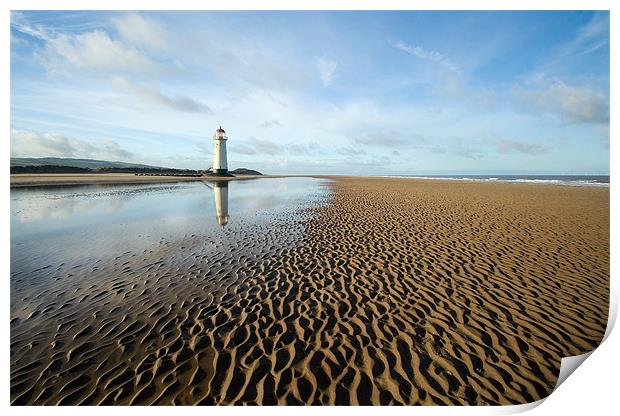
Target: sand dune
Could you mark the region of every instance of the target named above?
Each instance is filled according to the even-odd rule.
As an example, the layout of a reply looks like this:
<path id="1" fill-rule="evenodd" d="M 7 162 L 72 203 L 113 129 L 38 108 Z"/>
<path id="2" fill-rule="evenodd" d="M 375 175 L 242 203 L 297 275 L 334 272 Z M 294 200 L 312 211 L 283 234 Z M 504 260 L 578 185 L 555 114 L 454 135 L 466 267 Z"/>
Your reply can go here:
<path id="1" fill-rule="evenodd" d="M 213 242 L 194 235 L 182 241 L 164 242 L 142 253 L 121 253 L 110 263 L 50 265 L 27 276 L 11 273 L 11 403 L 16 404 L 502 404 L 530 402 L 546 396 L 556 383 L 561 357 L 590 351 L 599 344 L 606 326 L 609 290 L 609 189 L 368 178 L 339 178 L 330 183 L 331 200 L 307 213 L 301 225 L 282 219 L 263 226 L 249 224 L 238 235 Z"/>

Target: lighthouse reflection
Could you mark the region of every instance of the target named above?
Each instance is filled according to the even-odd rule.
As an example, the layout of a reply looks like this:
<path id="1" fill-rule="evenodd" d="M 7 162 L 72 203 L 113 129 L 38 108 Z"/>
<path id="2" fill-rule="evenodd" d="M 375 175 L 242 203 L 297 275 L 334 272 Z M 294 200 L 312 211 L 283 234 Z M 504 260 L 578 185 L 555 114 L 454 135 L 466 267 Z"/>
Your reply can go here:
<path id="1" fill-rule="evenodd" d="M 289 207 L 294 204 L 314 197 L 306 194 L 310 180 L 303 178 L 255 179 L 238 178 L 243 180 L 210 179 L 201 181 L 201 185 L 209 188 L 213 193 L 214 204 L 209 202 L 210 195 L 202 195 L 201 198 L 208 198 L 200 203 L 207 212 L 203 211 L 203 215 L 207 215 L 207 223 L 214 227 L 213 218 L 214 213 L 216 222 L 222 229 L 239 226 L 238 221 L 250 218 L 252 222 L 268 221 L 276 213 L 282 214 L 284 207 Z M 230 214 L 235 218 L 234 223 L 230 223 Z"/>
<path id="2" fill-rule="evenodd" d="M 228 184 L 227 180 L 222 182 L 214 182 L 212 188 L 214 193 L 216 216 L 217 221 L 220 227 L 224 228 L 228 223 L 229 218 L 228 207 Z"/>

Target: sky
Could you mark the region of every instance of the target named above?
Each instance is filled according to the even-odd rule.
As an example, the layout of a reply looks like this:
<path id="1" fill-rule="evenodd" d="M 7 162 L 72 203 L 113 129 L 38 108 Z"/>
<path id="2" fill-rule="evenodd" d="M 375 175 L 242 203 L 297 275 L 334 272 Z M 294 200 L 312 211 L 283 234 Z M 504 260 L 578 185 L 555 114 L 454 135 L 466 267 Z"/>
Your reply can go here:
<path id="1" fill-rule="evenodd" d="M 227 131 L 229 168 L 246 167 L 273 174 L 340 174 L 399 175 L 467 173 L 609 174 L 609 13 L 592 11 L 408 11 L 204 12 L 12 11 L 11 16 L 11 157 L 76 157 L 131 162 L 178 168 L 203 169 L 211 167 L 214 130 L 221 125 Z"/>

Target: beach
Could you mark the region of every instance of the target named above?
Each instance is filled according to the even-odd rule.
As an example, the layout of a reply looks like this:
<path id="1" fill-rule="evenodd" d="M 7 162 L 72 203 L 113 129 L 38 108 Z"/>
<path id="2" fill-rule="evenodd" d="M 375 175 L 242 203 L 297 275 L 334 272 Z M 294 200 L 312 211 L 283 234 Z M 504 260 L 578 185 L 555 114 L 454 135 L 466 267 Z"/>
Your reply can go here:
<path id="1" fill-rule="evenodd" d="M 326 195 L 312 204 L 294 205 L 299 214 L 275 216 L 264 221 L 226 229 L 219 234 L 189 234 L 116 253 L 108 259 L 76 262 L 45 258 L 36 270 L 11 271 L 11 404 L 306 404 L 359 405 L 372 404 L 451 405 L 525 404 L 545 397 L 554 389 L 562 357 L 591 352 L 600 342 L 606 329 L 609 300 L 609 188 L 390 178 L 336 177 L 319 182 Z"/>

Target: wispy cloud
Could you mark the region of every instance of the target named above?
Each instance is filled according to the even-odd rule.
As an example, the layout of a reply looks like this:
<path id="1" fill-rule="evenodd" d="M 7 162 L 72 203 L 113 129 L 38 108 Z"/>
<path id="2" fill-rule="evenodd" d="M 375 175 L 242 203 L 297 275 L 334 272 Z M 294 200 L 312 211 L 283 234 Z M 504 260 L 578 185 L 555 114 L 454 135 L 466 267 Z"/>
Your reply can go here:
<path id="1" fill-rule="evenodd" d="M 324 57 L 320 57 L 317 61 L 317 65 L 320 77 L 323 87 L 328 87 L 332 82 L 336 73 L 338 66 L 338 62 L 328 58 Z"/>
<path id="2" fill-rule="evenodd" d="M 208 114 L 212 114 L 212 110 L 206 105 L 190 97 L 180 96 L 171 97 L 162 93 L 157 89 L 146 84 L 141 84 L 135 83 L 123 78 L 118 77 L 113 80 L 114 85 L 123 90 L 132 93 L 142 101 L 151 104 L 161 106 L 178 111 L 187 112 L 196 112 Z"/>
<path id="3" fill-rule="evenodd" d="M 278 155 L 285 154 L 298 156 L 315 155 L 319 152 L 320 148 L 319 144 L 315 142 L 305 143 L 293 143 L 289 142 L 281 144 L 271 140 L 256 138 L 252 138 L 243 142 L 231 144 L 229 147 L 230 152 L 245 155 Z"/>
<path id="4" fill-rule="evenodd" d="M 279 154 L 283 151 L 283 147 L 276 142 L 264 139 L 256 138 L 255 137 L 246 141 L 229 145 L 229 152 L 246 155 L 260 155 L 258 154 L 275 155 Z"/>
<path id="5" fill-rule="evenodd" d="M 358 146 L 360 145 L 364 146 L 377 147 L 397 147 L 402 146 L 406 144 L 405 140 L 400 137 L 396 132 L 391 131 L 383 133 L 381 132 L 370 133 L 354 137 L 352 140 L 353 144 Z"/>
<path id="6" fill-rule="evenodd" d="M 553 77 L 560 73 L 564 73 L 580 63 L 588 66 L 595 67 L 591 61 L 593 52 L 602 51 L 606 47 L 607 63 L 609 65 L 609 60 L 608 56 L 609 52 L 610 30 L 610 16 L 608 11 L 597 11 L 589 21 L 580 27 L 578 27 L 574 36 L 566 40 L 556 47 L 542 65 L 534 70 L 527 80 L 536 82 L 542 79 Z"/>
<path id="7" fill-rule="evenodd" d="M 12 29 L 42 41 L 46 41 L 52 38 L 51 30 L 41 25 L 31 24 L 22 12 L 16 11 L 11 13 L 11 19 L 10 24 Z"/>
<path id="8" fill-rule="evenodd" d="M 337 148 L 337 152 L 342 155 L 349 156 L 356 156 L 365 155 L 368 153 L 365 149 L 357 147 L 352 146 L 348 145 L 350 146 L 342 146 Z"/>
<path id="9" fill-rule="evenodd" d="M 396 42 L 392 42 L 392 46 L 420 59 L 433 62 L 455 73 L 460 74 L 461 70 L 451 62 L 451 60 L 440 53 L 436 51 L 424 49 L 423 47 L 412 44 L 408 44 L 402 41 L 398 41 Z"/>
<path id="10" fill-rule="evenodd" d="M 294 155 L 304 155 L 308 156 L 315 155 L 319 152 L 320 148 L 319 144 L 315 142 L 312 142 L 307 144 L 287 143 L 286 148 L 287 153 Z"/>
<path id="11" fill-rule="evenodd" d="M 474 160 L 480 160 L 484 158 L 485 152 L 480 148 L 477 140 L 473 140 L 467 139 L 460 137 L 450 139 L 447 145 L 447 150 L 452 154 L 462 158 Z"/>
<path id="12" fill-rule="evenodd" d="M 590 21 L 579 29 L 576 37 L 565 45 L 562 49 L 561 55 L 570 55 L 574 54 L 579 55 L 589 54 L 609 44 L 610 18 L 609 13 L 603 11 L 595 14 Z"/>
<path id="13" fill-rule="evenodd" d="M 281 126 L 281 124 L 278 120 L 274 119 L 272 120 L 266 120 L 259 125 L 259 127 L 268 127 Z"/>
<path id="14" fill-rule="evenodd" d="M 520 153 L 532 155 L 548 152 L 549 147 L 534 143 L 515 140 L 501 139 L 496 139 L 493 143 L 497 152 L 509 154 L 510 153 Z"/>
<path id="15" fill-rule="evenodd" d="M 270 154 L 272 155 L 279 154 L 282 150 L 281 146 L 275 142 L 268 140 L 256 138 L 252 140 L 252 144 L 256 150 L 260 153 Z"/>
<path id="16" fill-rule="evenodd" d="M 247 155 L 257 155 L 259 152 L 252 146 L 245 143 L 236 143 L 232 146 L 228 146 L 228 151 L 234 154 Z M 206 149 L 209 146 L 205 146 Z M 212 149 L 208 150 L 212 152 Z"/>
<path id="17" fill-rule="evenodd" d="M 463 82 L 461 78 L 453 75 L 445 77 L 430 88 L 433 93 L 439 96 L 452 99 L 459 101 L 468 107 L 484 110 L 492 110 L 496 108 L 497 104 L 497 94 L 492 89 L 481 87 L 473 87 Z"/>
<path id="18" fill-rule="evenodd" d="M 145 17 L 136 13 L 128 13 L 112 18 L 112 20 L 119 35 L 130 44 L 137 46 L 155 49 L 160 49 L 168 47 L 170 35 L 163 25 L 156 21 Z"/>

